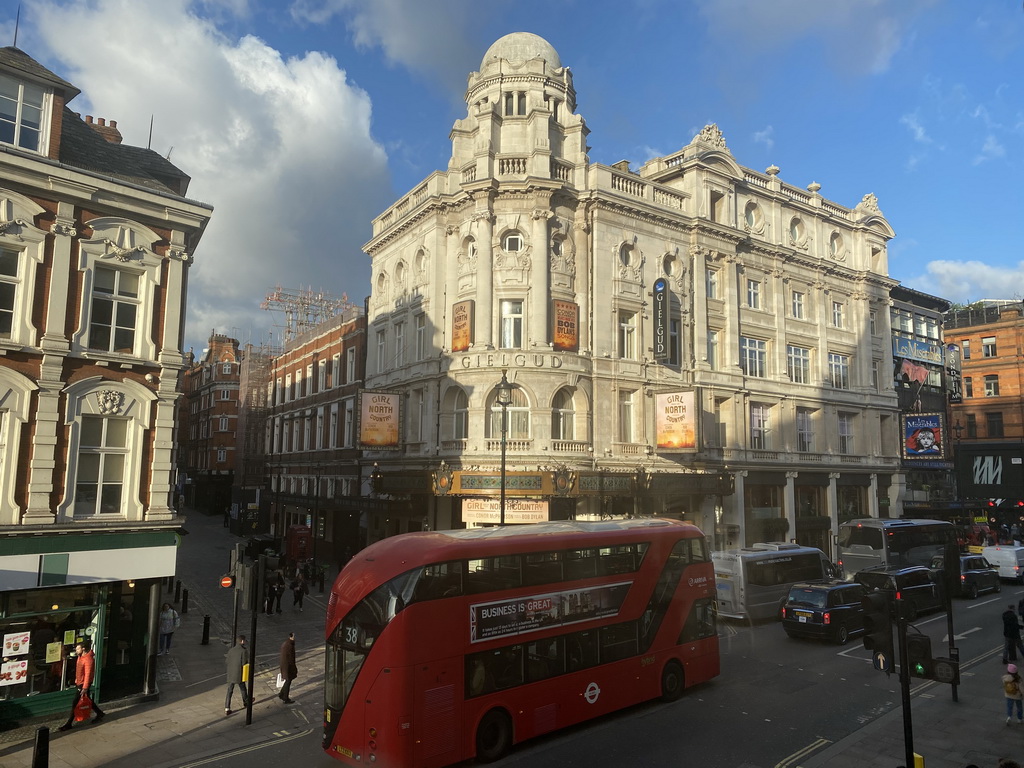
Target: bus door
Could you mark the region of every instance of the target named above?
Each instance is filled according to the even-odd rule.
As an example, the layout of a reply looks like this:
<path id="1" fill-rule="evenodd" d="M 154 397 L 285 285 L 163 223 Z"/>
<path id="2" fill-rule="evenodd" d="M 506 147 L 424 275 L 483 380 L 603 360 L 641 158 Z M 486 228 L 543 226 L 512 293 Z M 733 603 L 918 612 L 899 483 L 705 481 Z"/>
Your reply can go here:
<path id="1" fill-rule="evenodd" d="M 411 729 L 407 729 L 403 737 L 415 742 L 416 753 L 414 764 L 426 768 L 449 765 L 461 760 L 460 747 L 460 735 L 462 731 L 463 673 L 463 658 L 457 657 L 434 661 L 418 665 L 415 670 L 415 714 Z"/>

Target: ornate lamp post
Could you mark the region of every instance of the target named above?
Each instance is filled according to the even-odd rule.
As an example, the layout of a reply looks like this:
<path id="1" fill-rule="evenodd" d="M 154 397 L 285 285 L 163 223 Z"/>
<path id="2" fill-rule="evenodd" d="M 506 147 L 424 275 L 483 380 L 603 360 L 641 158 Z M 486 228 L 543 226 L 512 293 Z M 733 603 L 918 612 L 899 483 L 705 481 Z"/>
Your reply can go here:
<path id="1" fill-rule="evenodd" d="M 511 396 L 514 385 L 507 380 L 507 369 L 502 369 L 502 379 L 496 386 L 496 399 L 501 408 L 500 440 L 501 448 L 500 487 L 500 499 L 499 506 L 500 510 L 499 525 L 505 525 L 506 497 L 506 462 L 507 440 L 507 410 L 511 400 Z"/>

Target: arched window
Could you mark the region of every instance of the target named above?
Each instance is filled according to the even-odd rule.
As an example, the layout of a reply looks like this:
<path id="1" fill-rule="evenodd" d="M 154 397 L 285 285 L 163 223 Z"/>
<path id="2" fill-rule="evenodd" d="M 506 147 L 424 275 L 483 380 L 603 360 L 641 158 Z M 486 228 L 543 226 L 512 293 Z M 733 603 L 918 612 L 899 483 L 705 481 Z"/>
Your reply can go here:
<path id="1" fill-rule="evenodd" d="M 574 426 L 575 422 L 575 410 L 573 396 L 570 390 L 564 388 L 556 391 L 552 404 L 552 414 L 551 437 L 556 440 L 575 440 Z"/>
<path id="2" fill-rule="evenodd" d="M 468 396 L 464 390 L 460 389 L 455 393 L 453 405 L 453 438 L 457 440 L 463 440 L 468 438 L 469 410 Z"/>
<path id="3" fill-rule="evenodd" d="M 530 439 L 530 415 L 529 402 L 525 393 L 520 387 L 514 387 L 511 392 L 510 402 L 507 408 L 507 439 Z M 488 438 L 500 438 L 501 432 L 502 407 L 497 400 L 497 391 L 493 389 L 488 398 L 488 405 L 491 417 L 488 422 Z"/>

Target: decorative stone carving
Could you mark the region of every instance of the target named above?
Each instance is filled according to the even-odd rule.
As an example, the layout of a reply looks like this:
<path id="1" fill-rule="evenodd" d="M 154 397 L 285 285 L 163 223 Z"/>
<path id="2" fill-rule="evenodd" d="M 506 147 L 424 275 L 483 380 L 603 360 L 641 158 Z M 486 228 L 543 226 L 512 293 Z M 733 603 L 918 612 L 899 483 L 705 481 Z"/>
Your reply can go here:
<path id="1" fill-rule="evenodd" d="M 693 140 L 698 141 L 711 145 L 713 148 L 728 151 L 722 131 L 718 128 L 717 124 L 712 123 L 705 126 Z"/>
<path id="2" fill-rule="evenodd" d="M 28 222 L 19 218 L 15 218 L 10 220 L 0 222 L 0 234 L 6 234 L 11 227 L 16 227 L 20 228 L 28 226 Z"/>
<path id="3" fill-rule="evenodd" d="M 96 394 L 97 401 L 100 414 L 105 416 L 118 415 L 121 413 L 124 402 L 124 394 L 115 390 L 102 390 Z"/>
<path id="4" fill-rule="evenodd" d="M 141 259 L 146 250 L 145 246 L 136 246 L 129 248 L 122 248 L 110 239 L 106 239 L 102 242 L 107 246 L 108 253 L 112 254 L 116 260 L 123 263 L 137 259 Z"/>
<path id="5" fill-rule="evenodd" d="M 74 237 L 77 235 L 77 231 L 70 220 L 56 220 L 51 226 L 50 230 L 53 235 L 57 236 Z"/>
<path id="6" fill-rule="evenodd" d="M 855 211 L 859 214 L 861 218 L 873 215 L 881 216 L 882 214 L 879 208 L 877 198 L 872 192 L 864 195 L 860 203 L 855 207 Z"/>

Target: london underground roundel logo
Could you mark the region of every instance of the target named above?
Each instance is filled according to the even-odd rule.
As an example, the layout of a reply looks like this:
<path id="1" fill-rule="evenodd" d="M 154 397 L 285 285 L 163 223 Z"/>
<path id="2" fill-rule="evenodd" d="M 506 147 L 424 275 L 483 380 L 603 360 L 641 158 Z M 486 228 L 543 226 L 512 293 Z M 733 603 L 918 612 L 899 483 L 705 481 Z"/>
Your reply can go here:
<path id="1" fill-rule="evenodd" d="M 601 692 L 599 687 L 595 682 L 591 682 L 587 687 L 584 693 L 584 697 L 588 704 L 595 704 Z"/>

